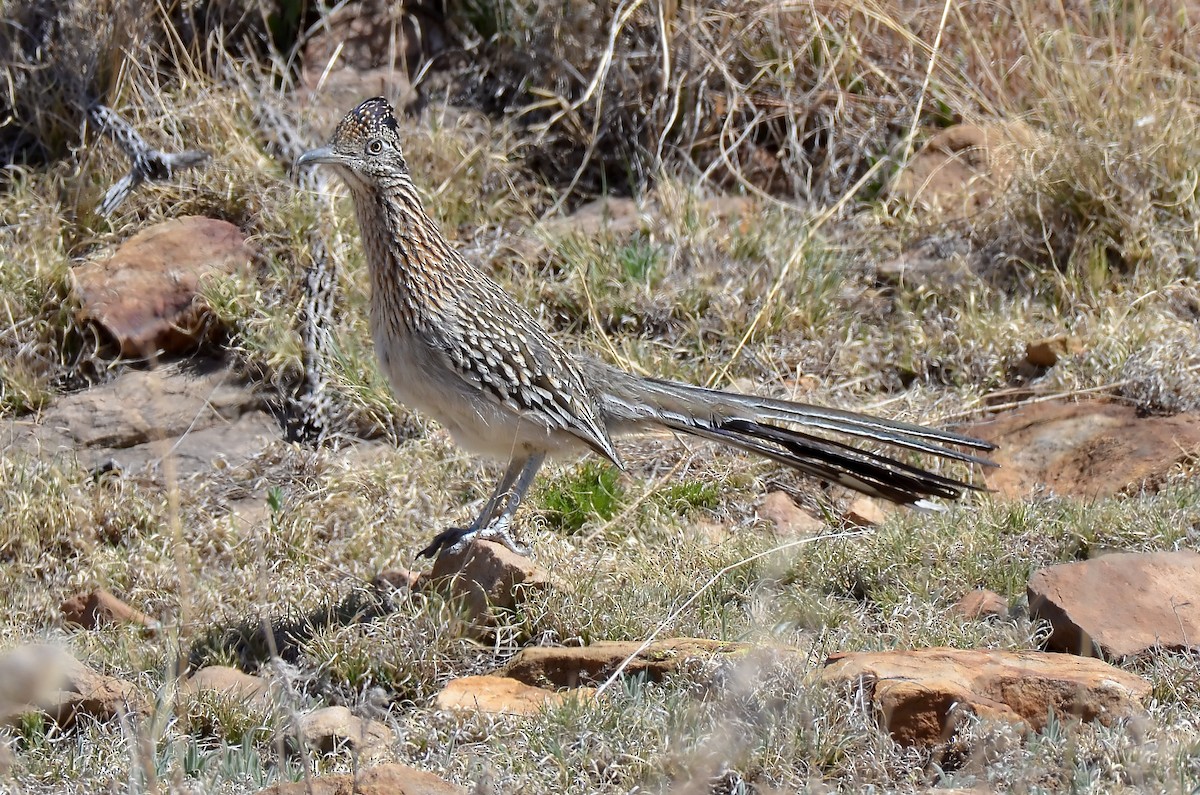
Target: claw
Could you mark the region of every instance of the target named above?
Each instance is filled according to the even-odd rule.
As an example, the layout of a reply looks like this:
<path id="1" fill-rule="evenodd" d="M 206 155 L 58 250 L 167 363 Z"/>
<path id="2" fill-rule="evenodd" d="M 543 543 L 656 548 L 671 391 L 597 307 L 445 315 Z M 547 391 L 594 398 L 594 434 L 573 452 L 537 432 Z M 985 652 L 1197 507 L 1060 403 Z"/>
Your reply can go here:
<path id="1" fill-rule="evenodd" d="M 532 548 L 521 544 L 514 539 L 510 532 L 511 520 L 508 516 L 502 515 L 486 527 L 478 531 L 477 538 L 484 540 L 491 540 L 502 544 L 510 550 L 519 555 L 527 557 L 531 554 Z"/>
<path id="2" fill-rule="evenodd" d="M 532 547 L 521 544 L 514 539 L 510 531 L 511 522 L 505 517 L 500 517 L 487 527 L 477 530 L 469 528 L 449 528 L 437 534 L 428 546 L 418 553 L 418 557 L 433 558 L 443 553 L 450 554 L 459 554 L 475 539 L 495 541 L 502 544 L 515 553 L 524 557 L 530 556 Z"/>
<path id="3" fill-rule="evenodd" d="M 434 558 L 443 551 L 460 551 L 474 536 L 476 531 L 466 528 L 451 527 L 438 533 L 427 547 L 417 553 L 417 557 Z"/>

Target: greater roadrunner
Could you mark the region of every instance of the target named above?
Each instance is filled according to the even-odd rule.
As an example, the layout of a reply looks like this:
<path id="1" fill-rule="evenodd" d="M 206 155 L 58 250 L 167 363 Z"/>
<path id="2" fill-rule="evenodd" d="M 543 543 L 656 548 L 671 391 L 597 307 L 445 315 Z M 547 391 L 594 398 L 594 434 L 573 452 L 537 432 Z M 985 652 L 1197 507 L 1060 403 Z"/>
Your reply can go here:
<path id="1" fill-rule="evenodd" d="M 443 548 L 460 549 L 474 537 L 495 539 L 526 555 L 508 532 L 517 507 L 547 456 L 590 449 L 621 468 L 612 437 L 664 428 L 735 446 L 865 494 L 903 504 L 921 504 L 926 497 L 957 498 L 972 485 L 810 432 L 830 432 L 973 464 L 991 464 L 984 458 L 942 446 L 950 444 L 981 450 L 994 449 L 990 443 L 958 434 L 834 409 L 719 391 L 637 376 L 590 358 L 570 356 L 502 287 L 459 255 L 426 213 L 402 153 L 397 123 L 386 99 L 378 97 L 364 101 L 340 121 L 328 145 L 303 154 L 295 165 L 329 164 L 349 187 L 363 240 L 371 281 L 370 327 L 379 360 L 399 401 L 439 421 L 462 447 L 509 463 L 495 490 L 471 526 L 442 531 L 421 554 L 431 557 Z"/>

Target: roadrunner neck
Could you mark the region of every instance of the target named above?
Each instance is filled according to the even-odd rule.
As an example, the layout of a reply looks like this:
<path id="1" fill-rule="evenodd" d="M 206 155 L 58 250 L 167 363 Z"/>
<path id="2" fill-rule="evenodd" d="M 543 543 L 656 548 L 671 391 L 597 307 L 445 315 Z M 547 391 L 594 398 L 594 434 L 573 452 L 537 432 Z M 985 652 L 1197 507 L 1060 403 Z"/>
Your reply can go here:
<path id="1" fill-rule="evenodd" d="M 397 321 L 410 329 L 427 327 L 432 313 L 444 311 L 455 299 L 457 285 L 468 276 L 469 265 L 457 253 L 425 210 L 417 189 L 405 173 L 381 180 L 377 186 L 349 183 L 370 274 L 373 313 L 385 315 L 389 323 Z"/>

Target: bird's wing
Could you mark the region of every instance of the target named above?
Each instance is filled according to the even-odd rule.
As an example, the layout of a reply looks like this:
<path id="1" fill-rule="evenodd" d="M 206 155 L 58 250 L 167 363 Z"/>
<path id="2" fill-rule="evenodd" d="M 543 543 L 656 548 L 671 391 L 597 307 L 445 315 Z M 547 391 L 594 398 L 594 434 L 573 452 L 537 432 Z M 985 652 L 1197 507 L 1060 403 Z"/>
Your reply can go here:
<path id="1" fill-rule="evenodd" d="M 457 304 L 458 322 L 439 322 L 440 346 L 448 356 L 458 375 L 514 411 L 535 414 L 553 427 L 571 433 L 618 466 L 622 465 L 601 415 L 598 402 L 574 361 L 534 318 L 499 286 L 485 276 L 480 281 L 469 286 Z"/>

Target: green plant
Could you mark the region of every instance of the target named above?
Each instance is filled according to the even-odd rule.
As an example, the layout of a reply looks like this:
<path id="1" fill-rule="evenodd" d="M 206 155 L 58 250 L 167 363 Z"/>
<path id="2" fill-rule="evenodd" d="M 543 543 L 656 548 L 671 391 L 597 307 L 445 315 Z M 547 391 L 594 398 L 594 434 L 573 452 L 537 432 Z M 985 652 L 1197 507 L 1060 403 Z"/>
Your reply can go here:
<path id="1" fill-rule="evenodd" d="M 576 532 L 595 517 L 605 522 L 615 516 L 623 500 L 624 489 L 618 484 L 618 471 L 609 464 L 590 461 L 579 466 L 572 472 L 556 479 L 544 488 L 541 500 L 544 515 L 551 526 L 560 531 L 568 533 Z"/>

